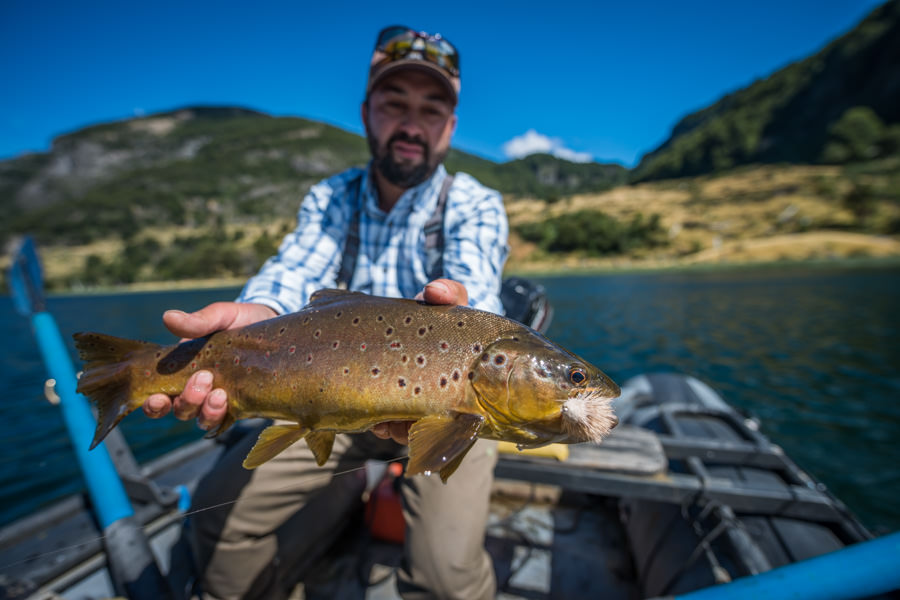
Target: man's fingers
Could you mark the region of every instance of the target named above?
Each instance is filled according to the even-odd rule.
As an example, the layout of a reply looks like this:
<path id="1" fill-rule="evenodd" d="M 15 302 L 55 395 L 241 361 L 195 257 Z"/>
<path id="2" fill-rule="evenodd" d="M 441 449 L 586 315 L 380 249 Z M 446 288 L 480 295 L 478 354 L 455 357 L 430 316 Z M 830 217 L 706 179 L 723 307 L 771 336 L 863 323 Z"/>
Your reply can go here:
<path id="1" fill-rule="evenodd" d="M 392 421 L 375 424 L 371 429 L 372 433 L 377 437 L 381 439 L 392 439 L 398 443 L 408 445 L 409 430 L 414 421 Z"/>
<path id="2" fill-rule="evenodd" d="M 219 330 L 226 329 L 236 320 L 240 310 L 238 304 L 221 302 L 209 305 L 193 313 L 188 313 L 178 310 L 169 310 L 164 313 L 163 320 L 166 327 L 176 335 L 183 338 L 197 338 Z"/>
<path id="3" fill-rule="evenodd" d="M 435 280 L 426 284 L 422 294 L 422 299 L 429 304 L 447 304 L 468 305 L 468 295 L 464 286 L 460 283 L 456 281 L 444 278 Z"/>
<path id="4" fill-rule="evenodd" d="M 181 420 L 188 420 L 197 416 L 200 412 L 201 407 L 212 390 L 213 375 L 208 371 L 199 371 L 189 378 L 182 393 L 174 399 L 173 406 L 175 417 Z"/>
<path id="5" fill-rule="evenodd" d="M 171 398 L 163 394 L 153 394 L 147 398 L 143 406 L 143 411 L 145 415 L 151 418 L 159 418 L 168 414 L 172 408 L 172 402 Z"/>
<path id="6" fill-rule="evenodd" d="M 164 323 L 171 332 L 184 339 L 191 339 L 204 336 L 217 331 L 240 327 L 276 316 L 276 311 L 262 304 L 248 303 L 218 302 L 209 305 L 193 313 L 188 313 L 178 310 L 170 310 L 165 312 L 163 316 Z"/>
<path id="7" fill-rule="evenodd" d="M 217 388 L 210 392 L 202 406 L 200 414 L 198 416 L 198 425 L 203 429 L 208 430 L 219 426 L 227 413 L 227 394 L 223 389 Z"/>
<path id="8" fill-rule="evenodd" d="M 409 441 L 409 430 L 413 422 L 409 421 L 394 421 L 389 422 L 390 436 L 395 441 L 401 444 L 408 445 Z"/>

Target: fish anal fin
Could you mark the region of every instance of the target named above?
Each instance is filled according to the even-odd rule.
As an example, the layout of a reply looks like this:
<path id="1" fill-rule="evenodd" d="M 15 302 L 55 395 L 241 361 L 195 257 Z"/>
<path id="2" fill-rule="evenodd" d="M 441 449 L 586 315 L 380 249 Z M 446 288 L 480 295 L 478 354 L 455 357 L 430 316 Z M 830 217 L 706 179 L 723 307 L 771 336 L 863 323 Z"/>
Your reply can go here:
<path id="1" fill-rule="evenodd" d="M 409 433 L 409 462 L 407 468 L 407 475 L 439 473 L 444 482 L 456 470 L 465 454 L 475 442 L 483 424 L 483 418 L 476 415 L 458 413 L 450 415 L 429 416 L 418 420 L 411 427 Z"/>
<path id="2" fill-rule="evenodd" d="M 335 438 L 335 431 L 311 431 L 305 437 L 307 444 L 315 457 L 318 465 L 323 466 L 330 456 Z"/>
<path id="3" fill-rule="evenodd" d="M 301 439 L 309 433 L 309 429 L 298 424 L 279 424 L 269 426 L 261 432 L 257 441 L 243 462 L 244 469 L 253 469 L 273 458 L 290 446 Z"/>

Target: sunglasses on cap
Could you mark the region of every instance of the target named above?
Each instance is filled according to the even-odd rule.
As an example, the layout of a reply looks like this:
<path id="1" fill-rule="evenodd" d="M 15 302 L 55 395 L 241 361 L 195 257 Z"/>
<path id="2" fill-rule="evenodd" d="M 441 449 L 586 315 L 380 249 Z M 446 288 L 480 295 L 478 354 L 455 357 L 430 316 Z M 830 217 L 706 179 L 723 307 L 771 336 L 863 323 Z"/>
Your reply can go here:
<path id="1" fill-rule="evenodd" d="M 375 50 L 386 55 L 384 62 L 388 62 L 408 58 L 419 58 L 432 63 L 444 69 L 453 77 L 459 77 L 459 54 L 455 47 L 439 34 L 433 35 L 423 32 L 419 32 L 404 26 L 391 26 L 383 29 L 378 35 Z"/>

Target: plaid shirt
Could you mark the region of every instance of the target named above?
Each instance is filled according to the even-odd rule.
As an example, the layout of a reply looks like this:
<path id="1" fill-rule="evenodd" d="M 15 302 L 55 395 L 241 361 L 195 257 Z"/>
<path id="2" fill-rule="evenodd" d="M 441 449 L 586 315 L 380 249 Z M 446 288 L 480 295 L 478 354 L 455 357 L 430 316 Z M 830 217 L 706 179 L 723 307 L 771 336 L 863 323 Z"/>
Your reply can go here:
<path id="1" fill-rule="evenodd" d="M 243 288 L 237 301 L 265 304 L 280 314 L 298 311 L 316 290 L 335 286 L 351 219 L 357 211 L 350 182 L 362 174 L 358 257 L 349 289 L 379 296 L 413 298 L 427 283 L 424 226 L 434 212 L 446 170 L 441 164 L 430 179 L 404 193 L 388 214 L 379 208 L 374 184 L 368 170 L 351 169 L 322 181 L 311 188 L 300 207 L 297 229 L 285 237 L 278 251 Z M 468 291 L 470 306 L 501 314 L 503 310 L 499 297 L 502 270 L 508 251 L 508 227 L 506 213 L 499 193 L 484 186 L 465 173 L 457 173 L 449 191 L 445 213 L 443 265 L 444 276 L 462 283 Z"/>

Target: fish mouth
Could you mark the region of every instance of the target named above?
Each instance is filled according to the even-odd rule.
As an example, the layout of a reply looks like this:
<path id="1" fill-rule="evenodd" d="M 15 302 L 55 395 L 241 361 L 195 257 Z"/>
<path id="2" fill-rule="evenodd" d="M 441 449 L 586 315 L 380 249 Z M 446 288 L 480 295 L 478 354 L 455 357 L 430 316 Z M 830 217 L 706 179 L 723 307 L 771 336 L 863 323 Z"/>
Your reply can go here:
<path id="1" fill-rule="evenodd" d="M 611 394 L 609 388 L 595 388 L 580 392 L 566 400 L 563 404 L 561 411 L 563 429 L 569 438 L 582 442 L 599 442 L 620 422 L 612 410 L 612 401 L 618 394 Z"/>

